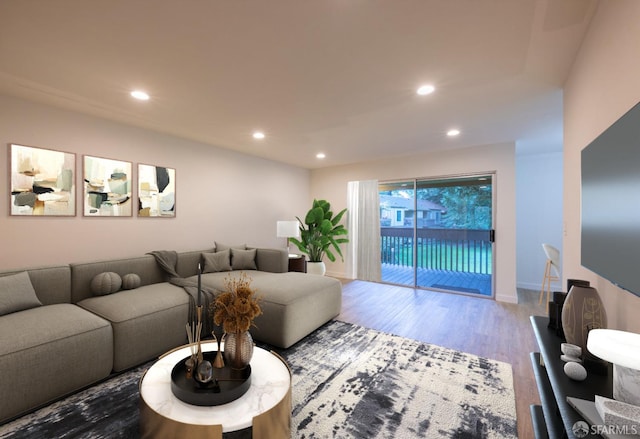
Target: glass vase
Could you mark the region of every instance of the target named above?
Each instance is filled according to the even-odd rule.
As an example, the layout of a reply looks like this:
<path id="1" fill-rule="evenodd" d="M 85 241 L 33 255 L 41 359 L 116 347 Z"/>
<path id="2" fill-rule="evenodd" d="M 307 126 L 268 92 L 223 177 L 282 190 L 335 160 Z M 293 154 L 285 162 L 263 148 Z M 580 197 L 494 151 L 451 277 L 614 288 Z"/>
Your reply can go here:
<path id="1" fill-rule="evenodd" d="M 226 364 L 235 369 L 245 369 L 249 364 L 253 354 L 253 348 L 254 344 L 251 334 L 247 331 L 244 332 L 228 333 L 224 336 L 225 345 L 224 350 L 224 357 Z"/>

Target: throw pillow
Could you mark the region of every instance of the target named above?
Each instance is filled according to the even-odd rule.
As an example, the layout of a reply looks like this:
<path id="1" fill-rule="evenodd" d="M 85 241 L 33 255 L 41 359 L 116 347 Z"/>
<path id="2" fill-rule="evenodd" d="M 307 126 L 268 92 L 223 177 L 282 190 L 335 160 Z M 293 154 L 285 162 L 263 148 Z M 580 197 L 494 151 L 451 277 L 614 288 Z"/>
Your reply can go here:
<path id="1" fill-rule="evenodd" d="M 25 271 L 16 274 L 0 277 L 0 316 L 19 311 L 37 307 L 43 305 L 37 297 L 28 273 Z"/>
<path id="2" fill-rule="evenodd" d="M 256 253 L 256 249 L 246 250 L 232 249 L 231 250 L 231 266 L 233 270 L 258 270 L 255 262 Z"/>
<path id="3" fill-rule="evenodd" d="M 91 290 L 94 295 L 105 295 L 113 293 L 119 291 L 122 285 L 122 278 L 117 273 L 113 272 L 104 272 L 97 275 L 92 279 L 91 284 Z"/>
<path id="4" fill-rule="evenodd" d="M 214 253 L 202 253 L 202 257 L 204 261 L 203 273 L 211 273 L 227 271 L 231 271 L 230 256 L 230 250 L 225 250 Z"/>
<path id="5" fill-rule="evenodd" d="M 245 250 L 246 248 L 246 244 L 231 245 L 222 244 L 224 243 L 215 242 L 215 250 L 216 252 L 233 249 L 238 249 Z"/>
<path id="6" fill-rule="evenodd" d="M 141 284 L 141 280 L 140 276 L 134 273 L 130 273 L 123 276 L 122 277 L 122 288 L 125 290 L 135 289 L 139 287 Z"/>

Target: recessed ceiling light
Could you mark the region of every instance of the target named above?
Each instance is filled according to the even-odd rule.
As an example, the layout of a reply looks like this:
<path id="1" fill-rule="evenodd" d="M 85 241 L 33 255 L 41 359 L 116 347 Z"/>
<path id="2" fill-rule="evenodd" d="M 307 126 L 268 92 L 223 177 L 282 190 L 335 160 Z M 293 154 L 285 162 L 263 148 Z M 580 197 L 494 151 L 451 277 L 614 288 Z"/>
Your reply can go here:
<path id="1" fill-rule="evenodd" d="M 263 139 L 265 138 L 265 134 L 262 132 L 261 132 L 258 131 L 253 133 L 253 138 L 256 139 Z"/>
<path id="2" fill-rule="evenodd" d="M 130 93 L 130 95 L 134 98 L 139 100 L 143 100 L 145 101 L 150 99 L 150 97 L 146 92 L 139 90 L 135 90 Z"/>
<path id="3" fill-rule="evenodd" d="M 321 159 L 323 159 L 327 156 L 323 153 L 318 153 L 317 155 L 316 153 L 316 158 Z"/>
<path id="4" fill-rule="evenodd" d="M 432 93 L 435 91 L 435 87 L 434 86 L 429 84 L 430 85 L 424 85 L 420 86 L 417 90 L 417 94 L 420 95 L 427 95 Z"/>
<path id="5" fill-rule="evenodd" d="M 460 134 L 460 130 L 456 129 L 452 129 L 447 132 L 447 136 L 452 137 L 458 136 Z"/>

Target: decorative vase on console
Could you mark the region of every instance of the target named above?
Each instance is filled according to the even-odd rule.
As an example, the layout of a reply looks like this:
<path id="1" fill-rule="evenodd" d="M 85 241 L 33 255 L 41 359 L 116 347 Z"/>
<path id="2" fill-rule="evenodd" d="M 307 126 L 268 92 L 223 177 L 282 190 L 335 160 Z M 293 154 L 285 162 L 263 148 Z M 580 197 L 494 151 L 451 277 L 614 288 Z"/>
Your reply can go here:
<path id="1" fill-rule="evenodd" d="M 587 286 L 583 286 L 573 285 L 569 291 L 565 299 L 562 310 L 562 326 L 567 343 L 582 347 L 583 354 L 587 352 L 587 339 L 589 331 L 593 329 L 603 329 L 607 327 L 607 319 L 604 305 L 595 288 Z"/>

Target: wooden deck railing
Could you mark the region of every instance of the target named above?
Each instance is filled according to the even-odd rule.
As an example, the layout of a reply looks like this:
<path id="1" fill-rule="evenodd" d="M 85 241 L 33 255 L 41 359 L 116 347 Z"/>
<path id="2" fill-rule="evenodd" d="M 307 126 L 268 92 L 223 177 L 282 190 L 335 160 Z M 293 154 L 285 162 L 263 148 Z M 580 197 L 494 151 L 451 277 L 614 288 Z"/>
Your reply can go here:
<path id="1" fill-rule="evenodd" d="M 442 270 L 483 274 L 491 274 L 492 262 L 492 250 L 489 230 L 470 230 L 425 228 L 416 230 L 415 244 L 418 268 Z M 387 264 L 412 267 L 414 258 L 414 232 L 412 228 L 394 227 L 381 227 L 381 255 L 383 264 Z"/>

